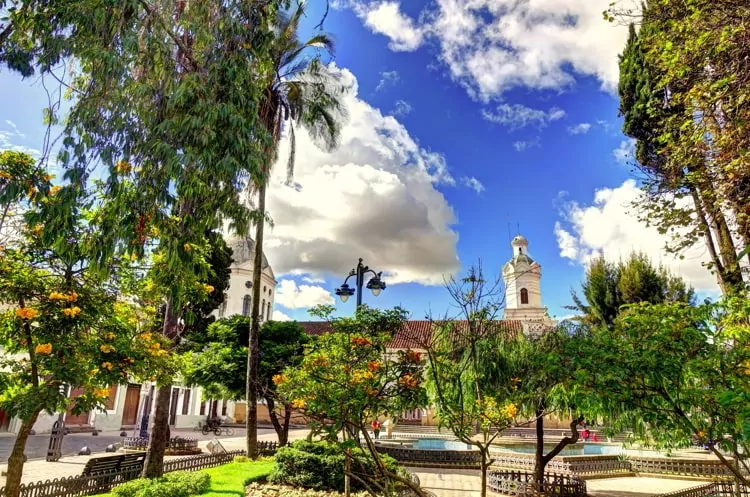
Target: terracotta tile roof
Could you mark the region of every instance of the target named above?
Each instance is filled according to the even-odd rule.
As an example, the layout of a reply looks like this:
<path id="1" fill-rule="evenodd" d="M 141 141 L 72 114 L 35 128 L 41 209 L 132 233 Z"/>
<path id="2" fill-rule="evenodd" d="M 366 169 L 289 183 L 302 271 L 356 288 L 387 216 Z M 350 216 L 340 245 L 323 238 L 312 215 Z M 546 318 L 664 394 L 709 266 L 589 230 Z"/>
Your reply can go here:
<path id="1" fill-rule="evenodd" d="M 388 344 L 388 348 L 396 349 L 417 348 L 424 348 L 424 344 L 429 343 L 432 335 L 432 331 L 431 326 L 436 323 L 426 320 L 410 320 L 404 322 L 404 326 L 397 332 L 390 344 Z M 297 323 L 310 335 L 318 336 L 331 331 L 330 323 L 323 321 L 308 321 Z M 504 332 L 514 335 L 522 332 L 523 328 L 521 320 L 500 320 L 496 321 Z M 468 328 L 468 321 L 455 321 L 456 328 L 459 333 Z"/>

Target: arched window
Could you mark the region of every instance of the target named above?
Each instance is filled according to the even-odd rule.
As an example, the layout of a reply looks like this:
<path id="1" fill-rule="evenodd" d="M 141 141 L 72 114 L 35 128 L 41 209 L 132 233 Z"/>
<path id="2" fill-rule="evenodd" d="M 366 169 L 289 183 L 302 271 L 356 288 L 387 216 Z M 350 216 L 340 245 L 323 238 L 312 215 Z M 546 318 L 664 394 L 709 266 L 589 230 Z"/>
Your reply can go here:
<path id="1" fill-rule="evenodd" d="M 247 316 L 251 315 L 250 314 L 250 306 L 251 296 L 249 295 L 245 295 L 243 299 L 242 314 L 242 315 Z"/>
<path id="2" fill-rule="evenodd" d="M 267 320 L 271 321 L 272 311 L 272 305 L 270 301 L 267 304 Z"/>
<path id="3" fill-rule="evenodd" d="M 525 288 L 520 289 L 520 294 L 521 304 L 528 304 L 529 302 L 528 294 L 528 290 Z"/>
<path id="4" fill-rule="evenodd" d="M 261 322 L 264 320 L 264 311 L 266 307 L 265 299 L 263 299 L 260 307 L 259 314 L 259 318 Z"/>

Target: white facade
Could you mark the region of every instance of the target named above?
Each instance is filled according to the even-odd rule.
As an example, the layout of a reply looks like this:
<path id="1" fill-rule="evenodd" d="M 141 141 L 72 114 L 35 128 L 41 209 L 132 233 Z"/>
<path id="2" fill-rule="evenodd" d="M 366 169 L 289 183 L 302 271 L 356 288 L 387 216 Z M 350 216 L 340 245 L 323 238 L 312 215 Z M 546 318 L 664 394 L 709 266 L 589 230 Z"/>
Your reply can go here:
<path id="1" fill-rule="evenodd" d="M 542 304 L 541 287 L 541 266 L 528 255 L 528 240 L 521 235 L 517 235 L 511 242 L 513 253 L 511 260 L 507 262 L 503 268 L 503 276 L 505 284 L 505 304 L 504 319 L 515 320 L 526 322 L 538 322 L 551 323 L 547 310 Z"/>
<path id="2" fill-rule="evenodd" d="M 231 267 L 230 285 L 226 293 L 225 300 L 220 309 L 216 310 L 216 315 L 221 318 L 239 314 L 249 316 L 252 308 L 252 295 L 253 267 L 255 243 L 251 237 L 236 237 L 227 242 L 233 251 L 233 257 L 234 261 Z M 263 258 L 263 272 L 261 276 L 261 291 L 260 314 L 262 322 L 269 321 L 272 317 L 277 281 L 264 253 Z"/>

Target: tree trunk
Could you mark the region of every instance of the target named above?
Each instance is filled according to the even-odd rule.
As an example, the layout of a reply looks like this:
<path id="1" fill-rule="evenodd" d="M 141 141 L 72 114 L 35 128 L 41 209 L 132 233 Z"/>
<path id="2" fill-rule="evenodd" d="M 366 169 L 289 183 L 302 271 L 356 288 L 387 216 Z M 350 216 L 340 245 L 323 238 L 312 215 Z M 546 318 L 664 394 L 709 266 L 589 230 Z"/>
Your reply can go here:
<path id="1" fill-rule="evenodd" d="M 172 389 L 172 384 L 159 386 L 156 394 L 154 418 L 149 440 L 148 452 L 144 464 L 143 477 L 152 478 L 162 476 L 163 472 L 163 466 L 164 454 L 167 447 L 169 436 L 169 412 Z"/>
<path id="2" fill-rule="evenodd" d="M 31 431 L 38 417 L 40 411 L 36 411 L 27 421 L 22 422 L 21 426 L 8 459 L 7 473 L 5 485 L 5 492 L 4 497 L 18 497 L 20 494 L 20 487 L 23 474 L 25 446 Z"/>
<path id="3" fill-rule="evenodd" d="M 284 414 L 283 432 L 284 436 L 284 444 L 288 443 L 288 435 L 290 423 L 292 412 L 291 406 L 287 403 L 285 403 L 284 406 L 285 409 Z M 281 445 L 281 437 L 279 442 Z"/>
<path id="4" fill-rule="evenodd" d="M 287 444 L 288 438 L 288 426 L 287 415 L 289 412 L 289 408 L 285 406 L 285 423 L 282 425 L 275 410 L 275 400 L 270 395 L 265 397 L 267 407 L 272 424 L 277 434 L 278 442 L 279 446 L 283 446 Z"/>
<path id="5" fill-rule="evenodd" d="M 254 459 L 258 458 L 257 436 L 257 390 L 259 371 L 259 334 L 260 330 L 259 315 L 261 295 L 261 277 L 262 273 L 264 225 L 265 221 L 266 185 L 267 178 L 263 178 L 263 182 L 258 188 L 258 204 L 259 218 L 256 224 L 256 231 L 254 251 L 251 321 L 248 346 L 248 359 L 246 389 L 247 409 L 246 427 L 247 431 L 246 438 L 248 458 Z"/>
<path id="6" fill-rule="evenodd" d="M 537 417 L 536 422 L 536 440 L 535 457 L 534 478 L 534 482 L 538 490 L 541 490 L 544 477 L 544 418 L 544 411 L 537 411 L 536 414 Z"/>
<path id="7" fill-rule="evenodd" d="M 152 478 L 161 476 L 163 472 L 163 461 L 169 438 L 169 413 L 172 390 L 171 381 L 168 385 L 159 385 L 156 395 L 154 418 L 149 440 L 149 445 L 142 475 L 144 477 Z M 179 336 L 178 316 L 170 297 L 166 305 L 162 334 L 173 341 Z"/>
<path id="8" fill-rule="evenodd" d="M 486 497 L 487 493 L 487 479 L 488 461 L 489 457 L 487 453 L 488 447 L 484 449 L 480 448 L 481 458 L 481 475 L 480 486 L 481 484 L 480 493 L 480 497 Z"/>

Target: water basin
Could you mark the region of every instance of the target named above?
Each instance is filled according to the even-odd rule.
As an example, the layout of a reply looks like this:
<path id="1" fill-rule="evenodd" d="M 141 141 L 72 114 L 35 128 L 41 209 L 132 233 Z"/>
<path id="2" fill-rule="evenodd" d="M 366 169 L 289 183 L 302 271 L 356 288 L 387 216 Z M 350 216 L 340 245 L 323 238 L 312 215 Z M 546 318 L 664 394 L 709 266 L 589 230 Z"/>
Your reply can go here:
<path id="1" fill-rule="evenodd" d="M 417 439 L 412 444 L 412 448 L 424 450 L 471 450 L 472 446 L 459 441 L 438 439 Z"/>

